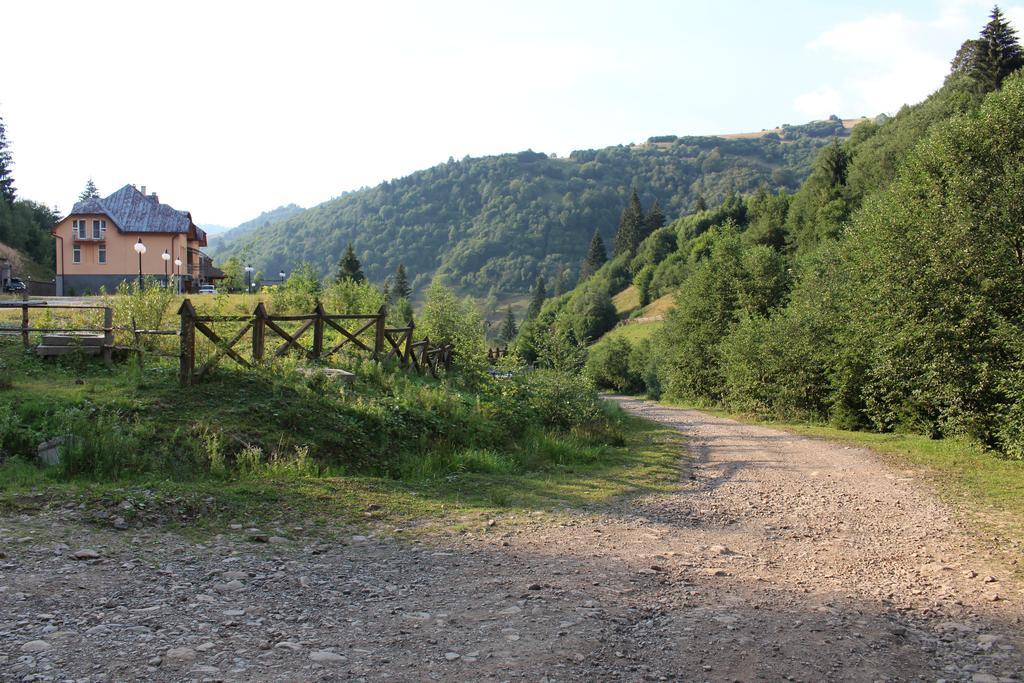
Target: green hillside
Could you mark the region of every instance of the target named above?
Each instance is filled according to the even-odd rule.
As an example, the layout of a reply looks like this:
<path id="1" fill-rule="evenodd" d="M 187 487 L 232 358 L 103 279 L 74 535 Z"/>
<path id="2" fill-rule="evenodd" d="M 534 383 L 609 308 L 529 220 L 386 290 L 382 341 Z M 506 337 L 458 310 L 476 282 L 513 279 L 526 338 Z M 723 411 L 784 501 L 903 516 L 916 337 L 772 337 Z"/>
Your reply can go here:
<path id="1" fill-rule="evenodd" d="M 827 421 L 842 428 L 963 438 L 1009 457 L 1024 458 L 1024 203 L 1019 199 L 1024 175 L 1024 51 L 997 9 L 979 39 L 965 43 L 944 86 L 920 104 L 904 108 L 894 117 L 857 126 L 848 140 L 831 143 L 817 156 L 812 173 L 794 194 L 759 192 L 728 199 L 712 209 L 693 213 L 651 233 L 636 249 L 612 259 L 569 294 L 549 300 L 521 329 L 516 346 L 525 359 L 556 366 L 583 341 L 602 339 L 589 350 L 588 373 L 603 386 L 777 418 Z M 635 293 L 638 305 L 672 293 L 675 303 L 654 335 L 607 333 L 618 323 L 614 295 L 622 308 Z"/>
<path id="2" fill-rule="evenodd" d="M 639 189 L 645 207 L 657 200 L 669 217 L 689 212 L 700 202 L 717 203 L 731 193 L 747 193 L 764 184 L 771 189 L 795 189 L 811 170 L 812 157 L 834 137 L 848 134 L 838 118 L 799 126 L 789 126 L 782 132 L 753 139 L 659 136 L 643 144 L 573 152 L 567 159 L 530 151 L 448 162 L 372 188 L 356 191 L 238 237 L 230 232 L 215 252 L 220 260 L 238 254 L 265 272 L 292 271 L 299 262 L 311 262 L 323 275 L 330 274 L 350 240 L 369 280 L 380 282 L 404 262 L 416 289 L 422 288 L 435 273 L 443 273 L 454 287 L 473 295 L 524 293 L 541 273 L 552 282 L 566 268 L 574 275 L 595 228 L 610 240 L 632 186 Z"/>
<path id="3" fill-rule="evenodd" d="M 282 221 L 296 214 L 301 213 L 305 209 L 295 204 L 290 204 L 268 211 L 264 212 L 255 218 L 240 224 L 210 237 L 208 251 L 213 255 L 218 254 L 233 242 L 256 230 L 270 225 L 275 222 Z"/>

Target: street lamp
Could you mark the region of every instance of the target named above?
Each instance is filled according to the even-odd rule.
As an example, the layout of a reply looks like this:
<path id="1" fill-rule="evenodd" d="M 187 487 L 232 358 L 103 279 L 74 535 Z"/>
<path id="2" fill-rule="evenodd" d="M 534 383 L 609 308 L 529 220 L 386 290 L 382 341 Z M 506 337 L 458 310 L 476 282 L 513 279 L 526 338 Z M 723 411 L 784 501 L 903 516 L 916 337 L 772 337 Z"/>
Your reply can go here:
<path id="1" fill-rule="evenodd" d="M 279 273 L 280 280 L 282 284 L 285 282 L 286 277 L 286 273 L 282 269 Z"/>
<path id="2" fill-rule="evenodd" d="M 142 266 L 142 257 L 146 251 L 146 247 L 143 243 L 141 237 L 139 237 L 137 243 L 133 246 L 138 255 L 139 273 L 139 288 L 141 292 L 144 288 L 144 284 Z"/>
<path id="3" fill-rule="evenodd" d="M 171 256 L 166 248 L 165 251 L 161 256 L 162 260 L 164 261 L 165 273 L 165 289 L 169 287 L 169 281 L 168 268 Z"/>
<path id="4" fill-rule="evenodd" d="M 180 272 L 180 268 L 182 264 L 181 258 L 176 258 L 174 262 L 175 264 L 175 268 L 177 288 L 177 293 L 182 293 L 183 288 L 182 285 L 182 281 Z"/>
<path id="5" fill-rule="evenodd" d="M 247 265 L 244 269 L 246 273 L 247 281 L 247 293 L 251 292 L 252 286 L 251 279 L 252 273 L 254 269 L 251 265 Z"/>

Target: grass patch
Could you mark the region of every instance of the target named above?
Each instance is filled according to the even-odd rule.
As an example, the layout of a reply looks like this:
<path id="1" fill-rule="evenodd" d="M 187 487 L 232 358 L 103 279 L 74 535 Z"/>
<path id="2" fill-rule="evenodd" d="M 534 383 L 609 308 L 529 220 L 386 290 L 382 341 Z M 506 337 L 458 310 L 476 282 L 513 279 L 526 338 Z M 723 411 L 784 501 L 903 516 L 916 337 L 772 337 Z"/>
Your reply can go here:
<path id="1" fill-rule="evenodd" d="M 0 465 L 0 508 L 18 512 L 71 501 L 99 514 L 97 522 L 108 525 L 110 514 L 123 514 L 130 522 L 176 526 L 197 535 L 221 532 L 228 523 L 302 525 L 305 530 L 328 530 L 373 525 L 389 528 L 409 524 L 426 529 L 448 525 L 467 516 L 597 508 L 628 497 L 675 490 L 679 480 L 682 438 L 677 431 L 617 412 L 612 416 L 621 437 L 620 445 L 606 445 L 582 434 L 532 434 L 510 451 L 463 449 L 446 454 L 430 453 L 419 459 L 402 480 L 382 477 L 343 475 L 325 470 L 318 474 L 253 471 L 221 479 L 211 475 L 186 481 L 141 477 L 105 482 L 83 480 L 59 481 L 53 469 L 42 469 L 17 458 Z"/>
<path id="2" fill-rule="evenodd" d="M 224 365 L 198 386 L 179 388 L 173 362 L 153 362 L 140 371 L 127 362 L 108 369 L 94 359 L 41 360 L 14 340 L 0 340 L 0 362 L 10 370 L 12 388 L 0 390 L 0 508 L 20 510 L 70 502 L 110 514 L 96 516 L 99 523 L 108 524 L 111 515 L 199 530 L 237 523 L 256 525 L 279 519 L 306 526 L 311 518 L 328 527 L 377 520 L 399 525 L 417 519 L 446 519 L 455 512 L 576 508 L 605 504 L 615 498 L 671 488 L 678 479 L 678 434 L 629 417 L 600 401 L 583 378 L 544 371 L 470 390 L 455 375 L 440 382 L 370 363 L 358 367 L 353 387 L 300 375 L 288 361 L 266 371 L 243 371 Z M 43 469 L 30 462 L 40 441 L 71 434 L 60 466 Z"/>
<path id="3" fill-rule="evenodd" d="M 639 291 L 636 286 L 630 285 L 611 298 L 616 310 L 620 317 L 626 317 L 640 306 L 640 300 Z"/>
<path id="4" fill-rule="evenodd" d="M 619 325 L 604 335 L 598 343 L 604 339 L 623 338 L 635 345 L 643 340 L 651 337 L 658 332 L 664 327 L 664 322 L 660 321 L 653 321 L 655 322 Z"/>

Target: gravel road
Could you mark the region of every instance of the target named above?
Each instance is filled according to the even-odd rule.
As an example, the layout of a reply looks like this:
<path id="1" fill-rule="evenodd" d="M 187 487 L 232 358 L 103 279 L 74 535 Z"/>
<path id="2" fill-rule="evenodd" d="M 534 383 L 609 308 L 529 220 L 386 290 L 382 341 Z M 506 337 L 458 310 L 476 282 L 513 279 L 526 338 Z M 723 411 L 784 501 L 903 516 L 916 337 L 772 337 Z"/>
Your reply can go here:
<path id="1" fill-rule="evenodd" d="M 108 529 L 82 523 L 80 510 L 66 507 L 0 518 L 0 680 L 160 681 L 467 680 L 588 681 L 614 680 L 759 681 L 1016 681 L 1024 667 L 1022 584 L 1012 575 L 1022 550 L 978 535 L 918 479 L 865 451 L 634 399 L 618 398 L 626 410 L 673 426 L 687 434 L 692 468 L 683 468 L 678 492 L 625 499 L 604 509 L 462 517 L 459 530 L 414 536 L 393 528 L 327 533 L 274 525 L 256 532 L 237 525 L 200 544 L 162 528 Z"/>

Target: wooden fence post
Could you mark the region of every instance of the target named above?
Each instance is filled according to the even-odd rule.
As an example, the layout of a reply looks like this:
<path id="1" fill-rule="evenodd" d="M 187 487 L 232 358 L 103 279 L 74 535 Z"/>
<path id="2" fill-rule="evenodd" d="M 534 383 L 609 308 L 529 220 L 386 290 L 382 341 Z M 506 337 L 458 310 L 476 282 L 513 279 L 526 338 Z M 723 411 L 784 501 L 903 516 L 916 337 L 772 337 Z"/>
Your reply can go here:
<path id="1" fill-rule="evenodd" d="M 256 363 L 261 363 L 263 359 L 265 350 L 265 334 L 267 313 L 263 302 L 261 300 L 253 312 L 254 318 L 252 336 L 252 349 L 253 361 Z"/>
<path id="2" fill-rule="evenodd" d="M 181 305 L 178 312 L 181 318 L 180 327 L 180 352 L 179 381 L 182 386 L 192 385 L 195 365 L 195 310 L 189 299 L 186 298 Z"/>
<path id="3" fill-rule="evenodd" d="M 374 359 L 379 361 L 384 350 L 385 336 L 386 310 L 386 305 L 382 305 L 379 310 L 376 325 L 376 329 L 374 349 Z"/>
<path id="4" fill-rule="evenodd" d="M 320 358 L 323 350 L 323 345 L 324 329 L 326 312 L 323 307 L 322 302 L 318 302 L 314 311 L 315 317 L 313 331 L 313 346 L 310 357 L 315 360 Z M 380 329 L 378 324 L 378 330 Z"/>
<path id="5" fill-rule="evenodd" d="M 30 344 L 29 331 L 29 306 L 24 302 L 21 307 L 22 309 L 22 341 L 25 348 L 29 348 Z"/>
<path id="6" fill-rule="evenodd" d="M 103 321 L 104 333 L 103 349 L 102 351 L 104 363 L 108 367 L 112 366 L 112 353 L 114 344 L 113 325 L 113 310 L 110 306 L 104 308 L 104 323 Z"/>
<path id="7" fill-rule="evenodd" d="M 408 327 L 406 335 L 405 346 L 401 361 L 402 363 L 402 367 L 408 367 L 410 362 L 410 358 L 412 354 L 412 349 L 414 330 L 414 323 L 410 320 L 408 323 Z"/>

